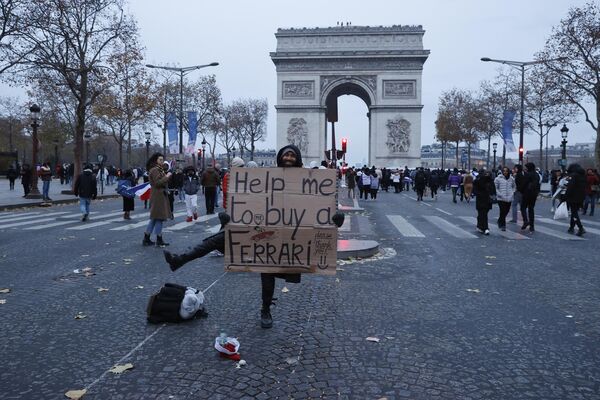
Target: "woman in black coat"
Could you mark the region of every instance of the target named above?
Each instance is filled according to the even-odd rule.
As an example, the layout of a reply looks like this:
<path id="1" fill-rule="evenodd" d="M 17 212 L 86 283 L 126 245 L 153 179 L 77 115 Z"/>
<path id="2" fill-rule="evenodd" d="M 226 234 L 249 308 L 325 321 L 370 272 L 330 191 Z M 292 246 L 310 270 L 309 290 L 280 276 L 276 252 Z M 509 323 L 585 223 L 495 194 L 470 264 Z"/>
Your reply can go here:
<path id="1" fill-rule="evenodd" d="M 477 228 L 480 233 L 487 235 L 490 233 L 488 223 L 488 214 L 492 207 L 492 198 L 495 194 L 495 186 L 490 172 L 482 170 L 474 181 L 473 187 L 476 198 L 477 220 Z"/>
<path id="2" fill-rule="evenodd" d="M 577 236 L 582 236 L 585 232 L 578 214 L 578 210 L 582 207 L 585 196 L 585 187 L 586 185 L 585 170 L 577 163 L 569 165 L 567 171 L 569 178 L 567 185 L 565 196 L 568 208 L 569 208 L 571 213 L 570 222 L 570 226 L 567 233 L 574 233 L 574 226 L 577 225 L 578 229 Z"/>

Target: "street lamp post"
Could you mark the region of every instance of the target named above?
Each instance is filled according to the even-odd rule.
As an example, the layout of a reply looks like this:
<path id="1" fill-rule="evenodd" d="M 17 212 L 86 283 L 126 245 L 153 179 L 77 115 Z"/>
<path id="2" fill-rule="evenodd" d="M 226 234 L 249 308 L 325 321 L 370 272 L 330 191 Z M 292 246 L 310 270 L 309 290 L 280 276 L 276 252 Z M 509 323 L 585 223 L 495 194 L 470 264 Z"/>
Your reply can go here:
<path id="1" fill-rule="evenodd" d="M 207 143 L 204 137 L 201 143 L 202 147 L 202 152 L 203 156 L 202 161 L 202 170 L 205 170 L 206 166 L 206 145 Z"/>
<path id="2" fill-rule="evenodd" d="M 37 130 L 39 126 L 39 114 L 41 110 L 39 106 L 34 103 L 29 109 L 31 114 L 32 140 L 33 144 L 32 149 L 32 175 L 31 188 L 30 192 L 26 196 L 27 199 L 41 199 L 43 195 L 39 192 L 38 185 L 37 160 L 38 142 L 37 134 L 38 134 Z"/>
<path id="3" fill-rule="evenodd" d="M 237 157 L 236 156 L 235 154 L 236 150 L 235 146 L 233 146 L 232 149 L 233 158 Z"/>
<path id="4" fill-rule="evenodd" d="M 180 94 L 179 115 L 180 119 L 179 124 L 179 153 L 183 155 L 183 118 L 184 120 L 183 111 L 183 79 L 186 74 L 194 70 L 212 66 L 217 66 L 220 64 L 217 62 L 213 62 L 213 63 L 180 68 L 178 67 L 158 66 L 150 64 L 146 64 L 146 67 L 156 69 L 161 69 L 176 72 L 180 74 Z"/>
<path id="5" fill-rule="evenodd" d="M 151 133 L 149 132 L 145 132 L 145 136 L 146 140 L 145 142 L 146 146 L 146 162 L 148 161 L 149 157 L 149 149 L 150 145 Z"/>
<path id="6" fill-rule="evenodd" d="M 91 134 L 85 132 L 84 137 L 86 144 L 86 164 L 89 163 L 90 144 Z"/>
<path id="7" fill-rule="evenodd" d="M 496 158 L 497 148 L 498 144 L 497 143 L 493 143 L 492 145 L 493 149 L 493 169 L 491 170 L 495 171 L 496 169 Z"/>
<path id="8" fill-rule="evenodd" d="M 563 124 L 563 126 L 561 129 L 562 143 L 561 141 L 562 151 L 561 170 L 564 172 L 566 168 L 566 155 L 567 135 L 569 130 L 566 126 L 566 124 Z"/>
<path id="9" fill-rule="evenodd" d="M 519 69 L 521 73 L 520 103 L 520 122 L 519 145 L 519 164 L 523 165 L 524 137 L 524 109 L 525 111 L 524 103 L 525 97 L 524 88 L 525 70 L 527 66 L 546 63 L 553 61 L 564 61 L 567 57 L 561 57 L 556 59 L 546 60 L 530 61 L 526 62 L 506 60 L 494 59 L 483 57 L 480 61 L 487 62 L 494 62 L 510 66 Z"/>
<path id="10" fill-rule="evenodd" d="M 54 155 L 55 161 L 54 166 L 55 168 L 58 164 L 58 147 L 59 141 L 58 139 L 54 139 L 53 141 L 54 147 Z"/>

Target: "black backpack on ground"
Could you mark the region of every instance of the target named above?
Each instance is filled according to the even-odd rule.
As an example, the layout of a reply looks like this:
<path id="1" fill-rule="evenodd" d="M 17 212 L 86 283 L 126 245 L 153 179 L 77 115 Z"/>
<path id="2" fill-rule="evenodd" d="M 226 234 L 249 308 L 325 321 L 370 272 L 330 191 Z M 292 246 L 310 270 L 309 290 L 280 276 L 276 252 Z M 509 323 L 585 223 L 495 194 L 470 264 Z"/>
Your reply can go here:
<path id="1" fill-rule="evenodd" d="M 146 309 L 148 322 L 158 324 L 168 322 L 178 323 L 188 320 L 181 318 L 179 313 L 182 301 L 185 295 L 187 287 L 171 283 L 166 283 L 159 291 L 151 296 Z M 191 319 L 201 318 L 208 315 L 202 306 Z"/>

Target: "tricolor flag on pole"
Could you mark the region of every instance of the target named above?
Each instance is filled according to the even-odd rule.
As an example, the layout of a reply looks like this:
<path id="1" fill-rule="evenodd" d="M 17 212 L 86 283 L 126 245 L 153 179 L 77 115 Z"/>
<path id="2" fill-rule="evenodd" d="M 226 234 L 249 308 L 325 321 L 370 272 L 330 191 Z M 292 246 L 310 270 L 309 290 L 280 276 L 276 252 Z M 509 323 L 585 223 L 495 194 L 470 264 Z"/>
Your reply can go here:
<path id="1" fill-rule="evenodd" d="M 197 112 L 188 112 L 188 125 L 189 131 L 187 151 L 188 154 L 195 154 L 195 145 L 197 134 Z"/>
<path id="2" fill-rule="evenodd" d="M 516 152 L 517 150 L 514 144 L 512 136 L 512 126 L 515 115 L 515 111 L 507 110 L 503 113 L 502 128 L 502 135 L 505 147 L 508 152 Z"/>
<path id="3" fill-rule="evenodd" d="M 126 197 L 132 197 L 132 198 L 136 196 L 145 201 L 150 199 L 151 191 L 151 187 L 149 181 L 132 187 L 127 188 L 124 192 Z"/>

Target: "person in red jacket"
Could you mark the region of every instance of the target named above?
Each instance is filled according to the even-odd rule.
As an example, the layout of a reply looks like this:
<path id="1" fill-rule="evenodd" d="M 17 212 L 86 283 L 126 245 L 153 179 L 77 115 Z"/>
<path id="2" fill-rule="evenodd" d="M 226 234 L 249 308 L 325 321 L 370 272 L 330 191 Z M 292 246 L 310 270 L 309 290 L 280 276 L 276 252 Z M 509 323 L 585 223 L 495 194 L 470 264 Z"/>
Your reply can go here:
<path id="1" fill-rule="evenodd" d="M 228 182 L 230 174 L 230 168 L 224 176 L 222 181 L 223 203 L 223 207 L 226 211 L 227 207 L 227 196 Z M 245 163 L 243 159 L 239 157 L 234 157 L 231 163 L 230 167 L 244 167 Z"/>
<path id="2" fill-rule="evenodd" d="M 597 201 L 600 190 L 600 179 L 596 171 L 589 168 L 587 170 L 586 177 L 585 198 L 583 208 L 583 215 L 586 215 L 588 206 L 589 203 L 591 206 L 589 216 L 593 216 L 595 209 L 595 205 Z"/>

